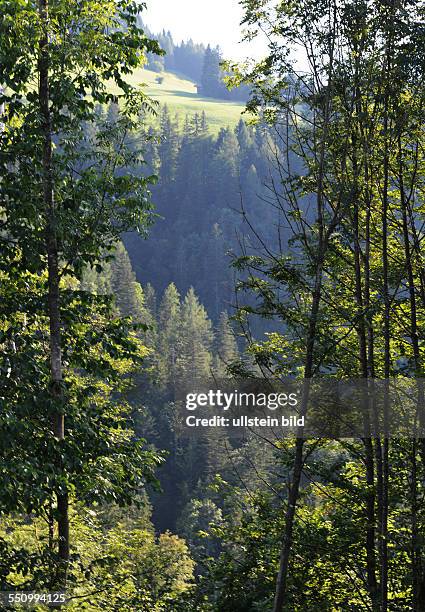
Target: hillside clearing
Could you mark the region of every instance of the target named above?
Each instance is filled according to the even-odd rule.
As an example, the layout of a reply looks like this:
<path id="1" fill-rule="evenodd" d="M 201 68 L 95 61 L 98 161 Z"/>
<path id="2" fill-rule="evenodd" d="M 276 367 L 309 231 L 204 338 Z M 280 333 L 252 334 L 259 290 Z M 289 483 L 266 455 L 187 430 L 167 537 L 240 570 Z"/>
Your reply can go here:
<path id="1" fill-rule="evenodd" d="M 196 86 L 194 82 L 190 80 L 169 72 L 158 73 L 144 69 L 140 69 L 134 72 L 127 80 L 134 86 L 141 86 L 145 85 L 144 89 L 147 94 L 162 105 L 167 105 L 171 113 L 178 113 L 182 115 L 191 115 L 205 111 L 211 132 L 216 134 L 222 128 L 235 126 L 238 122 L 245 107 L 244 103 L 222 101 L 203 97 L 197 94 Z"/>

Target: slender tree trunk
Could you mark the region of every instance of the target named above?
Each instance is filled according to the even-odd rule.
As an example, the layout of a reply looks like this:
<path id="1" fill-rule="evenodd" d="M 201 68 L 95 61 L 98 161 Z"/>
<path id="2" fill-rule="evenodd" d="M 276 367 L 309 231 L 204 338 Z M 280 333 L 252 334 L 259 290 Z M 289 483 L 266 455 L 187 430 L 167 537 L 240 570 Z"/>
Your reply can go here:
<path id="1" fill-rule="evenodd" d="M 324 130 L 319 163 L 317 202 L 317 215 L 319 230 L 319 250 L 316 262 L 315 280 L 306 345 L 306 352 L 304 374 L 305 379 L 301 410 L 301 415 L 306 415 L 309 396 L 309 380 L 313 377 L 314 359 L 314 349 L 316 337 L 317 326 L 322 294 L 323 270 L 327 241 L 329 236 L 325 236 L 323 209 L 323 189 L 324 177 L 325 143 L 328 129 L 329 111 L 329 99 L 324 120 Z M 285 518 L 285 530 L 283 536 L 276 587 L 273 612 L 282 612 L 285 601 L 287 588 L 287 581 L 293 537 L 292 538 L 296 507 L 298 500 L 303 464 L 303 455 L 304 441 L 303 437 L 297 437 L 293 467 L 292 478 L 288 498 L 288 503 Z"/>
<path id="2" fill-rule="evenodd" d="M 354 262 L 355 274 L 355 297 L 357 309 L 357 332 L 359 347 L 360 374 L 365 383 L 373 373 L 373 336 L 372 325 L 366 325 L 366 313 L 370 305 L 370 209 L 369 180 L 368 149 L 361 120 L 364 115 L 362 106 L 361 73 L 360 63 L 362 52 L 360 40 L 355 39 L 354 106 L 356 112 L 355 121 L 352 121 L 353 197 Z M 378 517 L 380 518 L 383 504 L 382 493 L 382 466 L 379 437 L 373 442 L 371 435 L 371 420 L 375 406 L 365 392 L 363 411 L 363 417 L 366 477 L 367 488 L 366 501 L 366 570 L 368 591 L 374 610 L 379 610 L 379 589 L 377 579 L 376 546 L 376 522 L 375 503 L 377 502 Z M 366 184 L 366 218 L 365 253 L 362 252 L 362 237 L 360 229 L 359 210 L 361 200 L 360 179 L 360 166 L 357 155 L 359 150 L 363 150 L 364 176 Z M 356 23 L 356 29 L 362 29 L 362 24 Z M 375 460 L 376 464 L 376 488 L 375 485 Z M 364 261 L 364 278 L 363 276 L 362 261 Z M 369 365 L 369 357 L 372 361 Z"/>
<path id="3" fill-rule="evenodd" d="M 387 177 L 385 181 L 384 192 L 383 223 L 382 227 L 383 235 L 383 263 L 384 297 L 385 304 L 384 317 L 384 342 L 385 346 L 384 365 L 384 436 L 382 452 L 383 457 L 382 484 L 382 507 L 380 553 L 381 561 L 381 598 L 382 612 L 387 612 L 388 606 L 388 497 L 389 475 L 389 399 L 390 357 L 390 308 L 389 285 L 388 256 L 388 244 L 387 240 L 388 232 L 388 168 L 385 171 Z M 387 168 L 388 161 L 384 164 Z"/>
<path id="4" fill-rule="evenodd" d="M 374 334 L 373 323 L 370 319 L 371 297 L 371 284 L 370 267 L 371 255 L 370 251 L 371 247 L 371 226 L 372 210 L 371 208 L 373 199 L 370 187 L 371 173 L 369 163 L 369 157 L 367 141 L 367 137 L 362 127 L 361 128 L 363 145 L 364 165 L 364 175 L 367 194 L 366 199 L 365 247 L 364 260 L 365 292 L 365 310 L 368 314 L 367 319 L 367 370 L 372 392 L 371 394 L 372 402 L 371 411 L 376 431 L 379 431 L 379 417 L 376 406 L 374 389 L 375 369 L 375 363 Z M 382 538 L 383 495 L 383 457 L 381 437 L 378 435 L 373 439 L 376 469 L 376 490 L 377 516 L 379 520 L 379 537 Z"/>
<path id="5" fill-rule="evenodd" d="M 392 33 L 390 29 L 386 46 L 384 113 L 383 135 L 384 139 L 384 152 L 383 169 L 384 177 L 382 207 L 382 258 L 383 280 L 384 314 L 384 399 L 383 413 L 384 426 L 383 455 L 383 502 L 381 522 L 381 539 L 380 546 L 381 568 L 381 604 L 383 612 L 387 612 L 388 608 L 388 498 L 389 476 L 389 381 L 391 370 L 390 340 L 391 334 L 391 304 L 389 288 L 389 265 L 388 242 L 389 190 L 390 155 L 389 131 L 390 95 L 390 84 L 392 69 L 392 58 L 393 48 Z M 395 10 L 395 2 L 392 0 L 389 18 L 393 17 Z"/>
<path id="6" fill-rule="evenodd" d="M 378 590 L 376 575 L 375 532 L 375 474 L 373 442 L 370 433 L 370 418 L 369 411 L 365 405 L 364 424 L 365 436 L 363 440 L 365 451 L 366 478 L 368 490 L 366 498 L 366 518 L 367 522 L 366 535 L 366 561 L 368 590 L 374 609 L 379 609 Z M 354 204 L 355 208 L 354 216 L 355 236 L 354 254 L 355 260 L 356 294 L 357 309 L 359 320 L 358 326 L 359 352 L 362 379 L 368 380 L 367 347 L 364 319 L 364 304 L 362 286 L 360 254 L 360 244 L 357 200 Z"/>
<path id="7" fill-rule="evenodd" d="M 366 518 L 367 522 L 366 535 L 366 564 L 368 589 L 374 611 L 379 609 L 378 587 L 376 577 L 375 530 L 375 472 L 373 443 L 370 433 L 370 422 L 369 407 L 364 405 L 364 437 L 363 442 L 365 449 L 365 459 L 367 488 L 366 505 Z M 359 199 L 358 186 L 358 169 L 356 149 L 357 145 L 357 139 L 353 137 L 353 170 L 355 183 L 354 196 L 354 216 L 353 221 L 354 229 L 355 293 L 358 319 L 357 332 L 359 343 L 359 358 L 362 378 L 367 381 L 369 372 L 368 363 L 366 332 L 364 317 L 364 304 L 362 282 L 361 251 L 360 243 L 358 203 Z"/>
<path id="8" fill-rule="evenodd" d="M 415 438 L 412 440 L 411 459 L 411 523 L 412 527 L 411 536 L 411 560 L 412 582 L 412 608 L 413 612 L 417 612 L 419 609 L 419 596 L 419 579 L 421 567 L 420 560 L 420 549 L 418 527 L 418 501 L 417 478 L 417 461 L 416 457 L 417 451 L 417 442 Z"/>
<path id="9" fill-rule="evenodd" d="M 317 325 L 321 302 L 322 294 L 323 272 L 326 250 L 329 237 L 325 229 L 324 210 L 324 188 L 326 145 L 328 136 L 331 106 L 331 97 L 333 78 L 333 68 L 335 44 L 336 10 L 335 2 L 330 8 L 329 21 L 330 26 L 329 71 L 329 81 L 326 94 L 321 138 L 318 159 L 317 190 L 317 199 L 318 252 L 317 252 L 315 277 L 309 325 L 306 342 L 306 351 L 304 373 L 305 380 L 301 411 L 302 416 L 306 414 L 309 396 L 309 380 L 313 377 L 314 361 L 314 350 L 316 339 Z M 287 583 L 293 539 L 293 528 L 300 487 L 303 465 L 303 456 L 304 440 L 302 436 L 297 436 L 291 483 L 288 498 L 288 503 L 285 518 L 285 530 L 283 535 L 273 609 L 273 612 L 282 612 L 287 592 Z"/>
<path id="10" fill-rule="evenodd" d="M 404 182 L 403 155 L 401 135 L 399 133 L 398 142 L 399 184 L 402 215 L 403 236 L 405 259 L 405 267 L 407 274 L 410 308 L 410 334 L 412 345 L 415 370 L 415 376 L 421 376 L 422 365 L 421 361 L 418 328 L 416 292 L 409 232 L 409 217 L 408 204 Z M 415 438 L 412 442 L 412 483 L 411 487 L 412 507 L 412 588 L 413 611 L 425 609 L 425 575 L 422 570 L 422 565 L 420 552 L 421 548 L 417 512 L 418 508 L 417 489 L 417 466 L 416 457 L 417 441 Z M 418 389 L 418 405 L 420 418 L 424 403 L 423 386 L 419 382 Z M 419 446 L 422 462 L 425 466 L 425 439 L 419 439 Z"/>
<path id="11" fill-rule="evenodd" d="M 62 411 L 63 401 L 63 386 L 61 342 L 60 300 L 59 281 L 60 283 L 58 246 L 57 241 L 57 222 L 53 183 L 52 150 L 52 126 L 51 119 L 49 81 L 48 0 L 39 0 L 39 12 L 41 25 L 43 29 L 39 52 L 39 100 L 43 134 L 43 194 L 46 218 L 46 247 L 48 266 L 48 311 L 50 331 L 51 395 L 54 403 L 58 406 L 58 410 L 52 417 L 52 427 L 54 436 L 60 441 L 64 439 L 65 433 L 64 416 Z M 58 553 L 59 557 L 59 565 L 57 574 L 58 584 L 62 589 L 66 586 L 69 557 L 69 530 L 68 507 L 68 491 L 62 489 L 57 492 Z"/>
<path id="12" fill-rule="evenodd" d="M 277 578 L 273 612 L 281 612 L 285 603 L 287 588 L 287 582 L 293 539 L 293 528 L 300 487 L 303 465 L 304 437 L 297 437 L 296 442 L 291 485 L 289 491 L 287 508 L 285 516 L 285 525 L 279 563 L 279 570 Z M 306 360 L 304 372 L 305 376 L 302 403 L 300 414 L 306 415 L 309 396 L 309 381 L 313 376 L 314 354 L 314 346 L 321 299 L 323 264 L 324 254 L 320 258 L 316 271 L 316 278 L 311 311 L 306 353 Z"/>
<path id="13" fill-rule="evenodd" d="M 276 583 L 276 589 L 273 612 L 282 612 L 286 596 L 287 581 L 291 551 L 293 540 L 293 528 L 302 472 L 304 440 L 303 438 L 297 438 L 296 443 L 292 480 L 289 493 L 287 508 L 285 516 L 285 526 L 284 537 L 280 555 L 279 566 L 279 570 Z"/>

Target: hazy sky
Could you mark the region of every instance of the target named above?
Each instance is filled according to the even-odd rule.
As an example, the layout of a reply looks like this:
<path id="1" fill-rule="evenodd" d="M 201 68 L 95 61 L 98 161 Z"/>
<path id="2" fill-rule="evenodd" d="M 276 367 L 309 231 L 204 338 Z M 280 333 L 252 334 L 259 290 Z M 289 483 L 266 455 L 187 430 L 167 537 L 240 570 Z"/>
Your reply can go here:
<path id="1" fill-rule="evenodd" d="M 256 57 L 263 55 L 265 47 L 258 40 L 248 44 L 238 44 L 241 38 L 241 31 L 240 22 L 242 18 L 242 10 L 237 0 L 146 0 L 147 10 L 143 12 L 143 19 L 152 31 L 156 33 L 163 29 L 170 30 L 175 41 L 179 42 L 191 38 L 196 42 L 219 44 L 223 52 L 223 56 L 227 58 L 241 59 L 247 56 Z"/>

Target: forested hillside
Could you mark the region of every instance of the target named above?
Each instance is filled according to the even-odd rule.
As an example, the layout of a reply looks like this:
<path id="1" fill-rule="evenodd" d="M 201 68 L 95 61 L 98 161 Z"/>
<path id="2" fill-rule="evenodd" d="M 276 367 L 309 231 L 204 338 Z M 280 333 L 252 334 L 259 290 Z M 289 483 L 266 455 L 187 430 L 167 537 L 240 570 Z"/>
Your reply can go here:
<path id="1" fill-rule="evenodd" d="M 90 293 L 115 295 L 115 305 L 122 316 L 131 316 L 134 321 L 148 325 L 147 329 L 142 332 L 142 337 L 150 352 L 147 358 L 147 366 L 129 396 L 137 411 L 134 415 L 135 431 L 159 450 L 167 450 L 169 454 L 161 472 L 162 492 L 154 497 L 154 517 L 156 526 L 162 531 L 180 526 L 186 521 L 186 505 L 195 502 L 198 494 L 204 497 L 203 486 L 212 480 L 222 462 L 215 456 L 220 448 L 206 438 L 189 444 L 175 433 L 176 416 L 173 406 L 173 395 L 169 393 L 178 380 L 181 385 L 213 376 L 220 378 L 226 377 L 226 368 L 237 361 L 239 352 L 227 311 L 222 311 L 215 326 L 192 287 L 182 296 L 172 282 L 159 294 L 150 283 L 143 289 L 137 281 L 124 245 L 119 245 L 114 259 L 100 274 L 93 270 L 87 270 L 81 286 Z"/>
<path id="2" fill-rule="evenodd" d="M 136 273 L 142 284 L 150 283 L 161 293 L 172 281 L 183 294 L 193 285 L 212 319 L 217 322 L 222 311 L 227 310 L 234 304 L 234 273 L 230 267 L 231 255 L 239 251 L 238 243 L 249 229 L 243 214 L 252 216 L 260 231 L 273 218 L 270 209 L 261 199 L 267 194 L 263 183 L 271 170 L 267 163 L 273 147 L 269 131 L 264 127 L 251 128 L 241 119 L 235 128 L 222 128 L 217 137 L 211 135 L 205 113 L 183 117 L 170 114 L 168 107 L 160 110 L 159 129 L 148 132 L 154 139 L 149 142 L 146 152 L 148 167 L 160 177 L 152 192 L 158 218 L 147 242 L 134 235 L 127 236 L 125 240 Z"/>
<path id="3" fill-rule="evenodd" d="M 177 44 L 168 31 L 156 36 L 144 27 L 141 3 L 130 0 L 0 0 L 0 610 L 52 609 L 122 612 L 423 612 L 425 608 L 425 255 L 425 48 L 423 0 L 243 0 L 244 40 L 266 37 L 268 57 L 222 68 L 219 48 L 187 41 Z M 297 390 L 294 404 L 279 403 L 281 387 Z M 224 78 L 238 87 L 229 94 Z"/>

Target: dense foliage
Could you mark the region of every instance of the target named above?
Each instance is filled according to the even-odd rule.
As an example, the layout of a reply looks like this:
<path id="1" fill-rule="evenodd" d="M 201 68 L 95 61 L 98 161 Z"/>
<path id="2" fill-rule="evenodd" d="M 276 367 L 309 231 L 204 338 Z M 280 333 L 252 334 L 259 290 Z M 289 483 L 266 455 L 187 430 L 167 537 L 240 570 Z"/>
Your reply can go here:
<path id="1" fill-rule="evenodd" d="M 159 46 L 141 26 L 140 4 L 129 0 L 28 0 L 0 1 L 0 548 L 0 590 L 68 590 L 70 610 L 188 612 L 421 611 L 425 610 L 425 439 L 413 429 L 407 437 L 390 429 L 390 384 L 419 380 L 402 407 L 414 405 L 420 427 L 425 426 L 423 393 L 425 297 L 424 224 L 425 4 L 420 0 L 242 0 L 247 39 L 266 34 L 270 53 L 262 62 L 226 67 L 234 83 L 253 91 L 248 106 L 256 120 L 211 136 L 205 114 L 173 118 L 166 107 L 156 110 L 143 93 L 127 84 L 126 76 L 146 62 L 154 71 L 176 70 L 196 79 L 204 96 L 225 97 L 219 50 L 190 42 L 175 45 L 169 32 L 159 35 Z M 361 437 L 340 439 L 266 436 L 247 430 L 238 438 L 213 429 L 188 438 L 184 433 L 174 394 L 175 385 L 233 376 L 360 381 L 383 388 L 382 405 L 367 404 Z M 306 384 L 300 409 L 308 420 L 309 388 Z"/>

